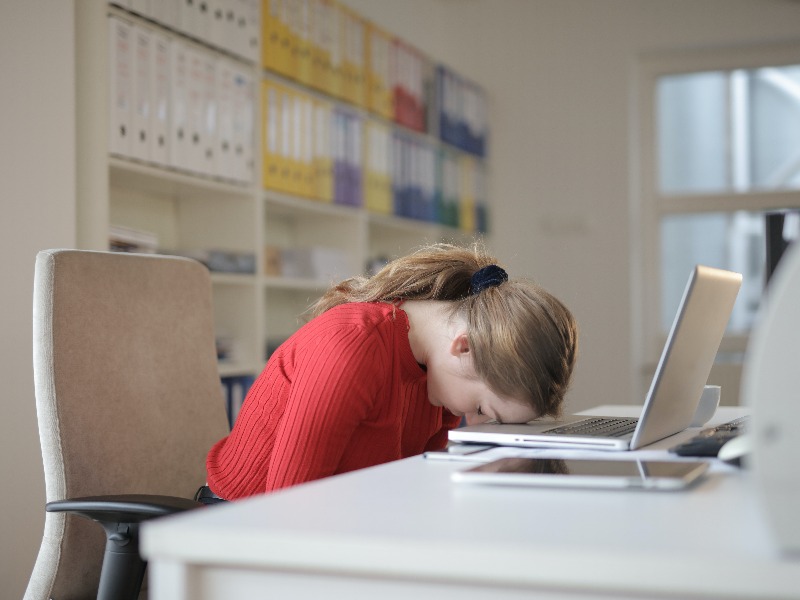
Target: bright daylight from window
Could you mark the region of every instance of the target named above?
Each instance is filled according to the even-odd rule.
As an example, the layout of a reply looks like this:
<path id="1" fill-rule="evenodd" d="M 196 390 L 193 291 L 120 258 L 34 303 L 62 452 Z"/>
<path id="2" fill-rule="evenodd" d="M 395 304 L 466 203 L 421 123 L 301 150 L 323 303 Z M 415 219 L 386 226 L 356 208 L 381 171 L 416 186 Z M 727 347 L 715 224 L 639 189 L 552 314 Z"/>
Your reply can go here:
<path id="1" fill-rule="evenodd" d="M 657 102 L 658 166 L 661 218 L 662 328 L 669 328 L 683 290 L 688 272 L 697 262 L 744 273 L 744 284 L 729 327 L 730 333 L 746 333 L 752 324 L 763 291 L 765 278 L 765 218 L 754 202 L 754 211 L 708 212 L 700 206 L 697 212 L 671 214 L 663 209 L 673 197 L 734 194 L 740 197 L 771 191 L 800 190 L 800 65 L 756 69 L 691 73 L 663 77 L 658 81 Z M 785 220 L 783 237 L 796 237 L 798 229 L 797 214 Z"/>

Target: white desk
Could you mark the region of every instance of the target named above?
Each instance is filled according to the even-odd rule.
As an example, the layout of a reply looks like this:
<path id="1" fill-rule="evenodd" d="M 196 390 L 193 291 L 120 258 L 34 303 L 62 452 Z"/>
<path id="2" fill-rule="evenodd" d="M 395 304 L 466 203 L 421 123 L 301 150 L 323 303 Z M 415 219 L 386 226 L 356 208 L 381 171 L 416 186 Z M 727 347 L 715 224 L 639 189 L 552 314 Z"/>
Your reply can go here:
<path id="1" fill-rule="evenodd" d="M 450 471 L 467 467 L 466 463 L 433 461 L 415 457 L 260 497 L 166 518 L 143 527 L 143 552 L 148 559 L 152 600 L 268 597 L 272 598 L 423 599 L 530 598 L 534 590 L 537 598 L 702 598 L 800 598 L 800 561 L 780 557 L 775 550 L 745 472 L 717 463 L 706 480 L 688 492 L 603 491 L 508 488 L 452 484 Z M 651 447 L 665 449 L 698 431 L 690 430 Z M 741 410 L 722 408 L 712 422 L 722 422 L 739 415 Z M 639 413 L 636 407 L 604 407 L 607 414 Z"/>

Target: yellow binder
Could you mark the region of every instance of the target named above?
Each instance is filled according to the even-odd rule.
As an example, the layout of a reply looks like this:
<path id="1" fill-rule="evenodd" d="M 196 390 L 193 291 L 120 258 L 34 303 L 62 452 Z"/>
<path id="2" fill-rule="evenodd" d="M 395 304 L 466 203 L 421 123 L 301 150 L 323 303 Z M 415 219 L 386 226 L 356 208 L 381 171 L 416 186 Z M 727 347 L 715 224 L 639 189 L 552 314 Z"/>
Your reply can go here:
<path id="1" fill-rule="evenodd" d="M 310 86 L 312 81 L 312 22 L 314 15 L 313 11 L 312 0 L 293 0 L 297 3 L 296 24 L 296 34 L 297 38 L 296 47 L 295 79 L 304 85 Z"/>
<path id="2" fill-rule="evenodd" d="M 358 106 L 365 106 L 365 21 L 359 14 L 346 6 L 339 4 L 339 48 L 341 60 L 341 80 L 340 97 L 344 100 Z"/>
<path id="3" fill-rule="evenodd" d="M 311 0 L 310 39 L 311 67 L 311 75 L 310 86 L 318 90 L 328 93 L 330 65 L 331 16 L 330 18 L 331 4 L 330 0 Z"/>
<path id="4" fill-rule="evenodd" d="M 284 20 L 287 12 L 286 5 L 289 0 L 262 0 L 262 9 L 261 14 L 263 31 L 261 48 L 262 53 L 261 62 L 263 68 L 278 73 L 285 74 L 287 61 L 287 49 L 284 44 L 288 37 Z"/>
<path id="5" fill-rule="evenodd" d="M 389 127 L 373 119 L 367 119 L 365 126 L 364 194 L 364 205 L 368 210 L 382 214 L 391 214 L 393 210 L 392 190 L 390 169 L 392 164 L 391 159 L 391 131 Z"/>
<path id="6" fill-rule="evenodd" d="M 459 226 L 461 230 L 468 232 L 474 232 L 476 228 L 475 210 L 476 206 L 475 189 L 475 159 L 467 155 L 461 155 L 459 159 L 460 183 L 459 212 Z"/>
<path id="7" fill-rule="evenodd" d="M 366 42 L 365 85 L 366 107 L 372 112 L 388 120 L 392 120 L 394 115 L 393 95 L 391 87 L 390 54 L 392 43 L 392 36 L 387 32 L 373 23 L 366 23 Z"/>

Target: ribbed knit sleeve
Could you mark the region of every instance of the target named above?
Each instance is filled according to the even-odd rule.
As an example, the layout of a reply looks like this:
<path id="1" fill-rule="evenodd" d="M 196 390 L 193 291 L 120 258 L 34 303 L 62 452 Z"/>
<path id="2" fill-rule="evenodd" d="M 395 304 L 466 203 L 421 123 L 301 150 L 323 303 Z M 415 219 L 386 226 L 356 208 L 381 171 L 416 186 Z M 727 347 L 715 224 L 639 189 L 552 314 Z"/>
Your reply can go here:
<path id="1" fill-rule="evenodd" d="M 428 449 L 444 447 L 446 432 L 457 424 L 457 418 L 428 403 L 426 374 L 416 363 L 408 341 L 408 319 L 403 311 L 391 305 L 354 303 L 335 307 L 305 325 L 276 351 L 248 393 L 231 434 L 213 446 L 207 458 L 208 481 L 211 489 L 224 498 L 235 499 L 410 456 Z"/>
<path id="2" fill-rule="evenodd" d="M 295 366 L 295 378 L 282 421 L 277 429 L 275 445 L 270 461 L 266 489 L 272 490 L 334 474 L 356 429 L 370 414 L 385 379 L 376 375 L 386 369 L 388 357 L 385 348 L 381 348 L 379 336 L 368 335 L 359 327 L 333 320 L 326 323 L 326 328 L 317 332 L 318 338 L 313 352 L 304 353 Z"/>

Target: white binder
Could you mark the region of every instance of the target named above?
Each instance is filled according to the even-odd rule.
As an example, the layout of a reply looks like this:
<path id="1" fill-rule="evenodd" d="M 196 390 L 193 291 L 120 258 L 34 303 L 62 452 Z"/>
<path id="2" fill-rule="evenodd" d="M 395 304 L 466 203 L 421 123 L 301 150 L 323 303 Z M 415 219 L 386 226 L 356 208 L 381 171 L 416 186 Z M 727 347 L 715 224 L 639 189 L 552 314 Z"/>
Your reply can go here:
<path id="1" fill-rule="evenodd" d="M 233 167 L 231 173 L 235 179 L 249 183 L 253 182 L 254 176 L 255 93 L 255 84 L 251 73 L 246 67 L 235 65 L 233 77 L 234 128 L 233 137 Z"/>
<path id="2" fill-rule="evenodd" d="M 211 27 L 211 17 L 209 9 L 209 3 L 203 1 L 198 0 L 194 1 L 178 1 L 177 27 L 179 31 L 195 39 L 206 41 L 209 39 Z"/>
<path id="3" fill-rule="evenodd" d="M 204 162 L 203 157 L 205 146 L 204 126 L 205 110 L 205 57 L 202 51 L 196 47 L 187 45 L 185 50 L 188 68 L 187 87 L 187 127 L 188 137 L 186 147 L 185 168 L 196 173 L 202 172 Z"/>
<path id="4" fill-rule="evenodd" d="M 131 11 L 146 17 L 150 17 L 151 8 L 151 4 L 158 4 L 160 0 L 129 0 L 127 3 Z"/>
<path id="5" fill-rule="evenodd" d="M 218 177 L 226 179 L 237 179 L 234 155 L 234 128 L 235 112 L 234 108 L 235 78 L 235 66 L 231 60 L 222 57 L 217 59 L 217 126 L 216 149 L 216 169 L 215 173 Z"/>
<path id="6" fill-rule="evenodd" d="M 152 0 L 150 8 L 150 15 L 152 19 L 172 29 L 178 29 L 178 14 L 180 5 L 185 0 Z"/>
<path id="7" fill-rule="evenodd" d="M 201 142 L 198 169 L 200 173 L 209 176 L 215 176 L 217 171 L 216 161 L 218 130 L 217 123 L 218 119 L 217 110 L 217 61 L 215 56 L 206 50 L 200 50 L 202 69 L 201 98 L 202 114 Z"/>
<path id="8" fill-rule="evenodd" d="M 190 162 L 189 100 L 189 47 L 183 42 L 176 39 L 171 41 L 170 48 L 170 93 L 171 107 L 169 128 L 170 132 L 168 147 L 169 165 L 179 170 L 189 170 Z"/>
<path id="9" fill-rule="evenodd" d="M 149 70 L 151 99 L 150 154 L 151 161 L 161 166 L 169 166 L 169 142 L 170 138 L 169 123 L 171 109 L 170 90 L 171 63 L 170 58 L 170 41 L 166 36 L 154 31 L 152 37 L 151 66 Z"/>
<path id="10" fill-rule="evenodd" d="M 150 77 L 152 46 L 152 37 L 149 29 L 139 26 L 132 26 L 134 50 L 133 105 L 132 117 L 131 156 L 142 161 L 149 162 L 151 158 L 150 146 L 151 138 L 151 102 Z"/>
<path id="11" fill-rule="evenodd" d="M 239 7 L 238 12 L 242 15 L 243 27 L 243 31 L 241 37 L 236 38 L 239 44 L 235 50 L 238 54 L 246 59 L 254 62 L 258 62 L 260 58 L 261 16 L 261 0 L 227 0 L 229 1 L 238 2 Z"/>
<path id="12" fill-rule="evenodd" d="M 133 88 L 133 64 L 134 58 L 132 25 L 125 21 L 113 16 L 108 19 L 109 26 L 109 153 L 130 158 L 131 151 Z"/>
<path id="13" fill-rule="evenodd" d="M 233 21 L 233 15 L 230 6 L 234 0 L 208 0 L 210 17 L 209 36 L 208 40 L 213 46 L 227 50 L 231 50 L 231 44 L 232 34 L 228 33 L 230 27 L 229 22 Z"/>

